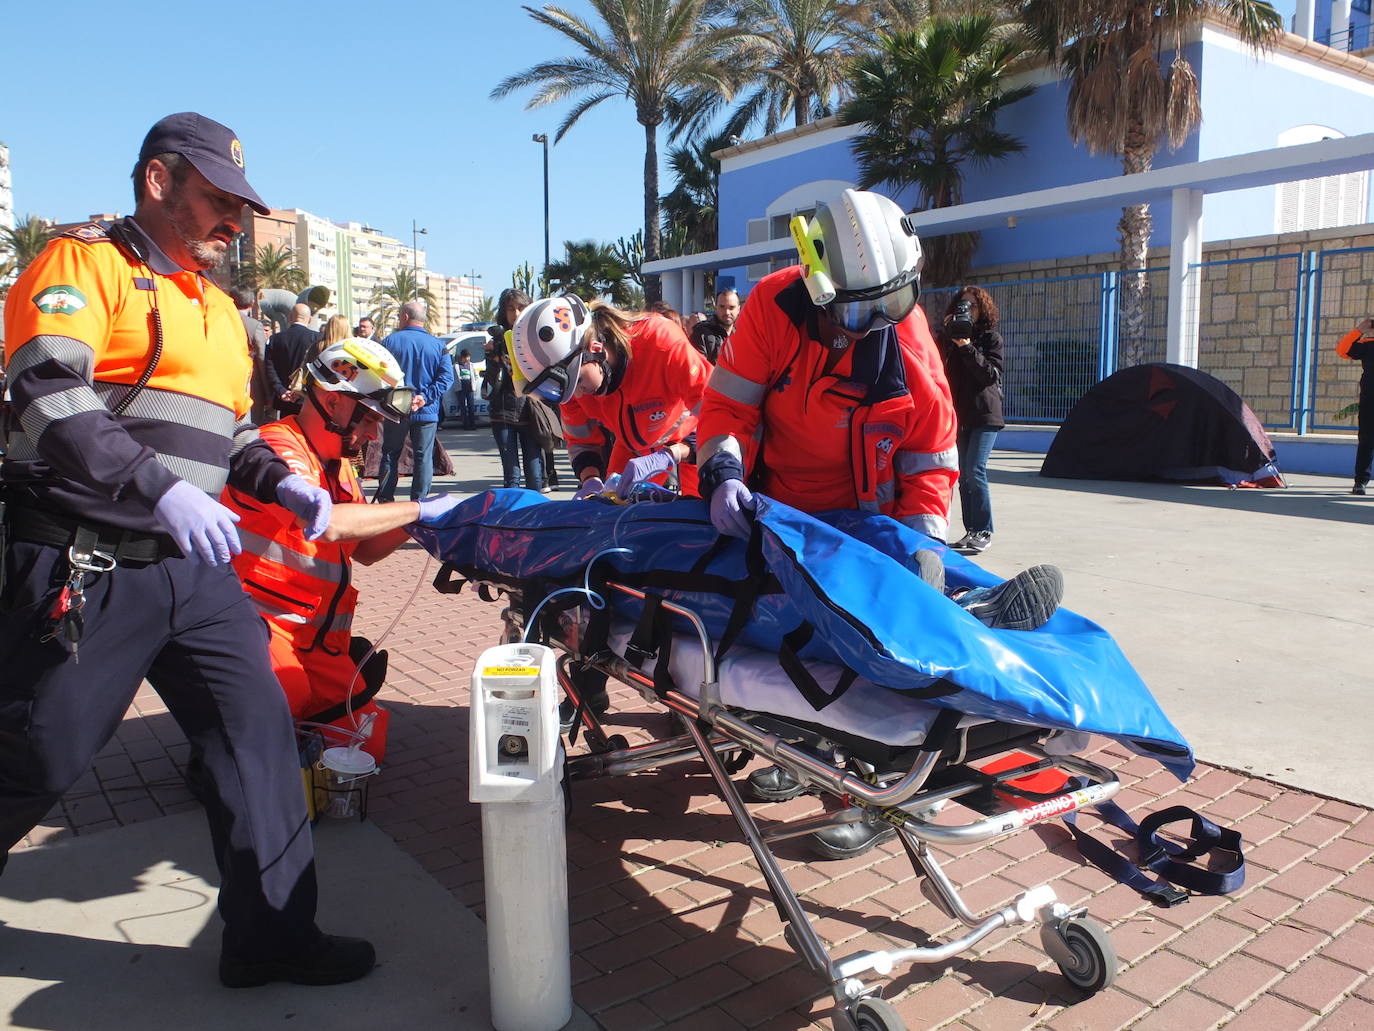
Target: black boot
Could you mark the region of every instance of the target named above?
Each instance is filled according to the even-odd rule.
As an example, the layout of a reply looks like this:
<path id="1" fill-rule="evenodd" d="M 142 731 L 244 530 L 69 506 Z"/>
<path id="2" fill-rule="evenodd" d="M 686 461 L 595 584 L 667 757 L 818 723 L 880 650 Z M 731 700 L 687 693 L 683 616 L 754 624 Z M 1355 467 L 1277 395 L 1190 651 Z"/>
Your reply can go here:
<path id="1" fill-rule="evenodd" d="M 274 981 L 285 981 L 297 984 L 323 986 L 350 982 L 362 978 L 375 966 L 375 951 L 370 942 L 360 939 L 322 934 L 315 943 L 292 956 L 274 960 L 247 960 L 221 954 L 219 973 L 222 984 L 231 988 L 257 987 Z"/>
<path id="2" fill-rule="evenodd" d="M 878 844 L 893 839 L 896 834 L 895 829 L 885 823 L 875 825 L 864 821 L 857 821 L 825 828 L 812 834 L 808 837 L 812 850 L 821 858 L 835 860 L 849 859 L 865 853 Z"/>
<path id="3" fill-rule="evenodd" d="M 787 771 L 777 766 L 754 771 L 746 780 L 755 798 L 762 801 L 784 801 L 798 796 L 803 793 L 803 786 Z"/>

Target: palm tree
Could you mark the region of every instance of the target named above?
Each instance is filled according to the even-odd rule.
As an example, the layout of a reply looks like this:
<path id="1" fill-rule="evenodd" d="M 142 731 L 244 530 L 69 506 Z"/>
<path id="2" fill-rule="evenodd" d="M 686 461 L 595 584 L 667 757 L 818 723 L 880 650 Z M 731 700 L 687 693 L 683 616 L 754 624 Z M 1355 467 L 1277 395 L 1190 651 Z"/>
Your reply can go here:
<path id="1" fill-rule="evenodd" d="M 479 323 L 494 322 L 497 313 L 496 308 L 496 298 L 484 294 L 480 302 L 469 308 L 464 314 L 470 322 Z"/>
<path id="2" fill-rule="evenodd" d="M 427 287 L 419 287 L 417 278 L 411 268 L 401 267 L 394 270 L 392 279 L 374 289 L 370 302 L 373 306 L 369 316 L 377 327 L 380 334 L 384 335 L 404 303 L 414 299 L 424 301 L 427 307 L 426 327 L 433 326 L 438 316 L 438 305 L 434 295 Z"/>
<path id="3" fill-rule="evenodd" d="M 669 154 L 669 166 L 677 181 L 672 191 L 661 198 L 664 234 L 680 229 L 684 234 L 686 243 L 683 253 L 698 253 L 716 249 L 718 240 L 718 194 L 719 162 L 711 154 L 729 145 L 729 133 L 723 132 L 697 143 L 674 148 Z"/>
<path id="4" fill-rule="evenodd" d="M 863 7 L 852 0 L 741 0 L 740 17 L 752 25 L 759 38 L 755 54 L 754 89 L 743 98 L 728 122 L 725 134 L 742 134 L 754 122 L 761 122 L 765 135 L 776 131 L 790 112 L 797 127 L 832 113 L 836 96 L 843 88 L 853 51 L 850 45 Z"/>
<path id="5" fill-rule="evenodd" d="M 1018 42 L 999 34 L 993 17 L 972 14 L 953 20 L 933 19 L 914 32 L 879 33 L 876 52 L 857 60 L 851 82 L 855 98 L 844 107 L 841 117 L 845 124 L 865 123 L 865 129 L 851 144 L 860 167 L 860 185 L 866 189 L 885 182 L 898 190 L 916 187 L 919 208 L 942 208 L 962 203 L 965 162 L 983 166 L 1025 149 L 1020 140 L 995 128 L 999 111 L 1031 94 L 1032 87 L 1006 89 L 1001 85 L 1006 72 L 1022 53 Z M 977 239 L 976 234 L 962 233 L 935 237 L 925 242 L 927 256 L 923 278 L 937 286 L 958 284 L 965 277 Z"/>
<path id="6" fill-rule="evenodd" d="M 1054 62 L 1069 79 L 1067 118 L 1071 137 L 1094 153 L 1119 157 L 1125 174 L 1148 171 L 1162 142 L 1177 150 L 1201 120 L 1197 75 L 1184 54 L 1185 39 L 1210 15 L 1220 15 L 1230 22 L 1244 44 L 1257 53 L 1273 43 L 1281 32 L 1282 18 L 1267 0 L 1024 0 L 1019 13 L 1034 46 Z M 1122 285 L 1122 358 L 1127 366 L 1147 359 L 1144 339 L 1148 284 L 1144 270 L 1153 224 L 1148 204 L 1126 206 L 1118 224 L 1122 272 L 1129 272 Z M 1167 70 L 1160 64 L 1165 52 L 1173 52 Z"/>
<path id="7" fill-rule="evenodd" d="M 266 243 L 257 248 L 251 261 L 241 270 L 240 277 L 242 285 L 257 289 L 282 289 L 297 292 L 305 289 L 308 284 L 306 273 L 296 263 L 293 249 L 289 246 Z"/>
<path id="8" fill-rule="evenodd" d="M 985 14 L 993 16 L 1001 23 L 1013 21 L 1015 17 L 1016 0 L 859 0 L 858 4 L 864 17 L 864 24 L 874 29 L 890 32 L 919 30 L 929 19 L 938 17 L 953 18 L 970 14 Z"/>
<path id="9" fill-rule="evenodd" d="M 547 271 L 550 286 L 553 291 L 573 293 L 585 300 L 608 295 L 613 304 L 622 305 L 628 303 L 629 296 L 627 280 L 630 271 L 617 255 L 614 246 L 589 240 L 564 242 L 565 255 L 562 260 L 551 262 Z"/>
<path id="10" fill-rule="evenodd" d="M 43 251 L 54 235 L 50 222 L 33 215 L 28 215 L 16 222 L 13 227 L 0 227 L 0 254 L 6 257 L 13 266 L 13 274 L 18 275 Z"/>
<path id="11" fill-rule="evenodd" d="M 636 118 L 644 131 L 644 230 L 646 262 L 660 257 L 658 130 L 662 124 L 681 127 L 705 116 L 714 105 L 734 94 L 733 68 L 741 65 L 754 38 L 745 25 L 726 21 L 728 0 L 587 0 L 599 19 L 599 25 L 552 3 L 542 9 L 524 8 L 536 21 L 564 35 L 580 49 L 582 55 L 541 63 L 503 79 L 490 93 L 495 100 L 527 87 L 535 91 L 526 108 L 541 107 L 571 98 L 579 98 L 558 129 L 554 141 L 561 140 L 582 115 L 607 99 L 623 96 L 634 105 Z M 658 276 L 650 276 L 645 291 L 652 301 L 661 298 Z"/>

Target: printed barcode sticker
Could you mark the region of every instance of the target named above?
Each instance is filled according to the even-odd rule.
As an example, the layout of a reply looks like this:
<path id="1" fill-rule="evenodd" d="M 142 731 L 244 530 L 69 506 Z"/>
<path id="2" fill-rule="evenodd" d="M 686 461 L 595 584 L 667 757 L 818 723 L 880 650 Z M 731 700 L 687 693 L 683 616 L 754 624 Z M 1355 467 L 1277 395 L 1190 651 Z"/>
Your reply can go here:
<path id="1" fill-rule="evenodd" d="M 529 708 L 521 707 L 508 707 L 502 711 L 501 722 L 501 728 L 503 733 L 518 731 L 526 731 L 530 728 L 532 720 L 532 712 Z"/>

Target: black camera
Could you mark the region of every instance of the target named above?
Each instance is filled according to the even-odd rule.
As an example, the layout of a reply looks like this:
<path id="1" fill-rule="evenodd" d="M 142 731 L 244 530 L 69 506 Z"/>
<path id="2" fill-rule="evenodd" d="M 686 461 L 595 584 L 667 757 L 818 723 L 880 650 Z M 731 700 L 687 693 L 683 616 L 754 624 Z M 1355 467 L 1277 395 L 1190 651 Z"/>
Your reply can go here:
<path id="1" fill-rule="evenodd" d="M 976 332 L 972 317 L 973 303 L 966 299 L 961 299 L 955 304 L 953 314 L 946 327 L 947 334 L 953 339 L 971 339 Z"/>

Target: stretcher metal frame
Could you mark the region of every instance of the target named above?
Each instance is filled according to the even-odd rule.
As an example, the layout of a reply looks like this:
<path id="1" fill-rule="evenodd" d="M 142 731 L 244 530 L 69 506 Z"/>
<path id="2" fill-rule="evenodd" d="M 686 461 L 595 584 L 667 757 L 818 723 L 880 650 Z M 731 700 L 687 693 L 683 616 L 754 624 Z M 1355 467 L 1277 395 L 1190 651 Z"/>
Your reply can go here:
<path id="1" fill-rule="evenodd" d="M 971 912 L 933 854 L 931 845 L 981 843 L 1112 798 L 1122 786 L 1113 770 L 1075 756 L 1052 755 L 1023 738 L 984 757 L 1012 750 L 1032 755 L 1033 761 L 999 772 L 926 787 L 937 769 L 960 765 L 945 762 L 941 747 L 916 746 L 918 758 L 904 771 L 880 771 L 835 747 L 829 759 L 776 733 L 785 718 L 734 710 L 722 704 L 711 640 L 698 614 L 665 599 L 661 608 L 689 622 L 701 643 L 704 675 L 697 699 L 680 690 L 662 690 L 627 658 L 610 650 L 580 655 L 578 608 L 562 612 L 550 643 L 565 653 L 558 661 L 559 682 L 575 712 L 569 744 L 582 730 L 591 753 L 567 757 L 564 780 L 629 774 L 698 758 L 704 762 L 760 868 L 784 926 L 784 937 L 834 998 L 833 1025 L 838 1031 L 905 1031 L 899 1014 L 862 975 L 890 976 L 899 965 L 943 962 L 977 944 L 999 928 L 1038 923 L 1042 947 L 1070 982 L 1088 995 L 1111 985 L 1117 961 L 1105 931 L 1081 910 L 1065 905 L 1047 883 L 1027 889 L 1008 906 L 982 916 Z M 769 846 L 833 826 L 860 821 L 893 827 L 931 901 L 947 916 L 970 928 L 962 937 L 930 946 L 859 952 L 836 960 L 829 955 Z M 731 778 L 752 755 L 765 757 L 785 769 L 810 790 L 837 796 L 845 806 L 766 833 L 758 826 Z M 632 747 L 622 735 L 607 734 L 598 715 L 587 706 L 573 664 L 604 674 L 637 690 L 645 700 L 677 715 L 682 734 Z M 989 784 L 1001 785 L 1054 767 L 1075 777 L 1074 787 L 1019 808 L 1009 804 L 962 825 L 937 824 L 932 821 L 945 802 L 992 797 Z M 492 584 L 511 598 L 502 614 L 508 642 L 523 639 L 528 613 L 522 591 Z M 643 602 L 646 592 L 614 581 L 605 587 Z"/>

